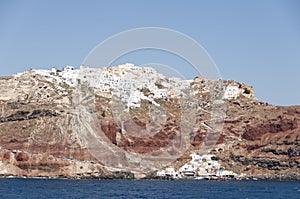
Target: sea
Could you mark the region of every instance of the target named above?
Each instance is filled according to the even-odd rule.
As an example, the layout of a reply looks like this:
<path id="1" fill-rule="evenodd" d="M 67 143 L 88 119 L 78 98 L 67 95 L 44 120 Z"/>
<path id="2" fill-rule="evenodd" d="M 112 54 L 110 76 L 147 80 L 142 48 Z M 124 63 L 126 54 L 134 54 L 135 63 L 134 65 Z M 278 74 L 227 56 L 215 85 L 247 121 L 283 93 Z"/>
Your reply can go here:
<path id="1" fill-rule="evenodd" d="M 0 179 L 0 198 L 125 198 L 199 198 L 249 198 L 283 198 L 287 199 L 300 198 L 300 181 L 214 181 L 192 180 L 82 180 L 60 179 Z"/>

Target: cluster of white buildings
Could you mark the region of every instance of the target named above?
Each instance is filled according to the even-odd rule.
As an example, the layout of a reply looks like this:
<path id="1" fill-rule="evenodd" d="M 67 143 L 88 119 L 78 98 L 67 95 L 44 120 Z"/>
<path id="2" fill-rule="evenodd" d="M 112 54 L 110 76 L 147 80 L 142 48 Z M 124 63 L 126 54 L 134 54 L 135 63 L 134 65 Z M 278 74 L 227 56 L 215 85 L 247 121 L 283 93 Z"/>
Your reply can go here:
<path id="1" fill-rule="evenodd" d="M 190 80 L 182 80 L 178 78 L 174 78 L 166 79 L 163 75 L 158 73 L 152 67 L 139 67 L 129 63 L 121 65 L 105 68 L 90 68 L 82 66 L 77 70 L 70 66 L 65 67 L 61 72 L 53 67 L 51 71 L 47 70 L 31 70 L 35 73 L 43 76 L 50 81 L 56 81 L 59 83 L 63 82 L 72 87 L 76 87 L 77 85 L 85 82 L 90 86 L 99 89 L 101 93 L 114 95 L 120 98 L 121 101 L 126 103 L 127 107 L 140 107 L 140 103 L 143 98 L 151 102 L 155 105 L 160 106 L 153 99 L 181 96 L 184 95 L 184 91 L 190 86 Z M 146 95 L 144 88 L 148 91 Z"/>
<path id="2" fill-rule="evenodd" d="M 199 155 L 195 153 L 193 153 L 189 156 L 191 156 L 191 161 L 185 164 L 177 171 L 175 171 L 175 169 L 171 167 L 166 168 L 162 170 L 157 173 L 158 176 L 166 176 L 174 178 L 185 178 L 206 179 L 218 179 L 233 178 L 237 176 L 238 175 L 233 172 L 228 170 L 223 170 L 215 155 Z"/>
<path id="3" fill-rule="evenodd" d="M 75 87 L 79 84 L 86 83 L 90 86 L 99 89 L 101 93 L 117 96 L 121 101 L 125 103 L 128 109 L 131 107 L 140 107 L 141 100 L 144 99 L 149 101 L 153 104 L 159 106 L 154 99 L 171 97 L 184 96 L 190 88 L 190 84 L 193 80 L 184 80 L 177 78 L 167 78 L 160 74 L 150 67 L 140 67 L 127 63 L 122 65 L 105 68 L 89 68 L 84 66 L 80 66 L 80 69 L 75 69 L 71 66 L 66 66 L 62 71 L 52 68 L 51 71 L 47 70 L 31 70 L 31 72 L 41 75 L 49 81 L 55 81 L 59 83 L 65 83 L 71 87 Z M 236 99 L 241 93 L 241 89 L 236 85 L 228 85 L 224 94 L 223 99 Z M 147 92 L 147 95 L 145 92 L 145 87 Z"/>

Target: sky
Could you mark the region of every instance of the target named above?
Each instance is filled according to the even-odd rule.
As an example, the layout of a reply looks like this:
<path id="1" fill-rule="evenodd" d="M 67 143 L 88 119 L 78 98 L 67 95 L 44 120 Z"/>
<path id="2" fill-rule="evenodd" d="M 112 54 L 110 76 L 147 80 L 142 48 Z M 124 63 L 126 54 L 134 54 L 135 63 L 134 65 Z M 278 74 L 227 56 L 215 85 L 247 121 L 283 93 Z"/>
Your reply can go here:
<path id="1" fill-rule="evenodd" d="M 243 1 L 199 0 L 179 1 L 163 0 L 139 1 L 131 0 L 87 1 L 29 0 L 0 0 L 0 75 L 10 75 L 32 69 L 49 69 L 54 66 L 61 68 L 67 65 L 78 67 L 93 48 L 111 36 L 129 29 L 147 27 L 161 27 L 175 30 L 189 36 L 203 46 L 216 64 L 223 79 L 230 79 L 246 83 L 254 87 L 256 97 L 262 101 L 277 105 L 300 105 L 300 76 L 300 1 L 294 0 L 259 0 Z M 129 62 L 139 65 L 147 63 L 158 63 L 172 66 L 190 78 L 197 75 L 187 71 L 188 64 L 183 60 L 171 54 L 148 50 L 138 52 L 133 52 L 116 59 L 115 64 Z"/>

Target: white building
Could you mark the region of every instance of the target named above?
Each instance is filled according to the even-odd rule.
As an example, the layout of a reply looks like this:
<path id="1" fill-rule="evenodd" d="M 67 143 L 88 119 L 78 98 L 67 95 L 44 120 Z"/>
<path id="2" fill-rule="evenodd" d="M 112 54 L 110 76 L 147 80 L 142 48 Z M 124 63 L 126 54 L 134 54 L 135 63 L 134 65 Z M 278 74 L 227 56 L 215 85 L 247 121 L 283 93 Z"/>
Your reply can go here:
<path id="1" fill-rule="evenodd" d="M 231 85 L 227 86 L 227 87 L 224 94 L 223 99 L 234 99 L 238 97 L 240 92 L 238 86 L 232 85 Z"/>
<path id="2" fill-rule="evenodd" d="M 167 168 L 158 172 L 157 173 L 158 176 L 163 176 L 174 177 L 178 177 L 178 173 L 176 172 L 174 168 L 170 167 L 168 168 Z"/>

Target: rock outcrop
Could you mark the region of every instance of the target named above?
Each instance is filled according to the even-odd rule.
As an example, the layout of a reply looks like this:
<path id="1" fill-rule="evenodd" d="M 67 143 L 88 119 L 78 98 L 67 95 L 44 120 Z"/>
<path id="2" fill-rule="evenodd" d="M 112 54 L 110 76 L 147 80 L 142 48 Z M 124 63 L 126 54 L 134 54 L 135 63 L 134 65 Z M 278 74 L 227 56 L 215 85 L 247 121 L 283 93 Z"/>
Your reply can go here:
<path id="1" fill-rule="evenodd" d="M 62 81 L 55 81 L 32 71 L 10 77 L 0 77 L 0 174 L 4 176 L 55 177 L 82 178 L 90 177 L 95 178 L 134 178 L 133 173 L 106 168 L 102 161 L 92 155 L 81 138 L 78 134 L 78 125 L 75 121 L 76 117 L 74 110 L 74 88 Z M 220 134 L 214 134 L 210 132 L 212 102 L 210 85 L 214 85 L 215 81 L 196 78 L 190 83 L 197 99 L 197 104 L 202 110 L 197 116 L 197 121 L 190 121 L 195 130 L 191 134 L 190 146 L 186 152 L 172 164 L 181 165 L 186 161 L 185 156 L 190 152 L 201 148 L 205 139 L 217 140 L 211 152 L 217 156 L 225 167 L 237 173 L 255 177 L 270 179 L 276 178 L 287 179 L 300 179 L 300 106 L 285 107 L 275 106 L 260 102 L 254 96 L 253 89 L 247 85 L 232 81 L 222 81 L 222 87 L 218 88 L 223 96 L 228 85 L 235 85 L 238 90 L 230 90 L 226 99 L 226 117 L 224 121 L 223 129 Z M 87 111 L 95 113 L 97 121 L 101 129 L 112 144 L 129 152 L 144 154 L 156 152 L 170 143 L 179 132 L 182 118 L 179 97 L 154 99 L 150 104 L 146 99 L 141 101 L 140 107 L 128 108 L 130 118 L 123 118 L 122 124 L 114 120 L 111 97 L 94 88 L 93 109 Z M 148 128 L 151 123 L 151 116 L 149 112 L 155 102 L 167 112 L 155 115 L 165 117 L 163 125 L 152 124 L 153 129 Z M 139 134 L 144 135 L 150 132 L 150 136 L 134 136 Z"/>

